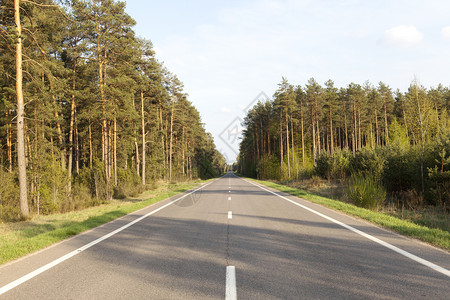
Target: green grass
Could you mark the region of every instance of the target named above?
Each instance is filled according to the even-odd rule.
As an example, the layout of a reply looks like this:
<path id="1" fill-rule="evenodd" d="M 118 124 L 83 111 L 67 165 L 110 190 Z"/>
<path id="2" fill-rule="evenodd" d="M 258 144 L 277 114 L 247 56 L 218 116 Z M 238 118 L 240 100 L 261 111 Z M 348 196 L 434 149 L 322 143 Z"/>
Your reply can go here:
<path id="1" fill-rule="evenodd" d="M 424 226 L 390 215 L 354 206 L 354 205 L 337 200 L 333 200 L 328 198 L 310 193 L 303 190 L 275 183 L 270 181 L 266 181 L 250 179 L 264 185 L 310 201 L 345 213 L 368 221 L 409 237 L 415 238 L 446 250 L 450 250 L 450 232 L 439 228 L 431 228 Z"/>
<path id="2" fill-rule="evenodd" d="M 194 183 L 173 184 L 168 184 L 164 183 L 158 186 L 155 190 L 147 191 L 137 197 L 120 200 L 115 199 L 106 204 L 74 212 L 44 216 L 36 216 L 26 222 L 6 223 L 0 224 L 0 264 L 13 260 L 85 231 L 103 224 L 160 201 L 190 189 L 198 185 L 199 182 Z"/>

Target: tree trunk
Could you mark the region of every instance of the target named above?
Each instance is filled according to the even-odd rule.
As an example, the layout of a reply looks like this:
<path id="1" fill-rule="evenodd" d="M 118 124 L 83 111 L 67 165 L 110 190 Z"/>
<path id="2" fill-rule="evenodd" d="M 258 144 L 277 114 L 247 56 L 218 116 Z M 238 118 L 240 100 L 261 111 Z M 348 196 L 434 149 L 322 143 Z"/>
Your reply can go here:
<path id="1" fill-rule="evenodd" d="M 29 212 L 27 194 L 27 185 L 26 162 L 25 152 L 24 121 L 24 105 L 22 81 L 23 80 L 22 69 L 22 30 L 20 16 L 20 0 L 14 0 L 15 21 L 17 33 L 16 48 L 16 85 L 17 107 L 17 156 L 18 168 L 19 192 L 20 214 L 23 219 L 27 219 L 29 216 Z"/>
<path id="2" fill-rule="evenodd" d="M 69 130 L 69 147 L 68 168 L 68 189 L 69 193 L 71 192 L 72 176 L 73 154 L 73 142 L 74 130 L 75 108 L 75 102 L 76 76 L 76 60 L 75 58 L 73 64 L 74 62 L 72 73 L 72 93 L 71 97 L 72 99 L 71 108 L 71 112 Z"/>
<path id="3" fill-rule="evenodd" d="M 352 145 L 353 155 L 355 155 L 357 148 L 358 141 L 357 132 L 357 125 L 356 108 L 356 104 L 354 100 L 352 107 L 353 107 L 352 121 L 352 136 L 353 140 L 352 141 Z"/>
<path id="4" fill-rule="evenodd" d="M 117 124 L 116 117 L 114 117 L 114 134 L 113 132 L 114 138 L 114 153 L 113 151 L 114 159 L 113 157 L 114 163 L 114 185 L 116 186 L 118 185 L 117 172 Z"/>
<path id="5" fill-rule="evenodd" d="M 75 133 L 74 131 L 75 137 L 75 155 L 76 169 L 76 173 L 79 174 L 80 168 L 80 156 L 79 137 L 79 133 L 77 125 L 77 117 L 75 113 L 75 117 L 74 122 L 75 122 L 74 127 Z"/>
<path id="6" fill-rule="evenodd" d="M 91 123 L 89 119 L 89 128 L 88 126 L 89 134 L 89 158 L 90 168 L 92 171 L 93 163 L 93 151 L 92 138 L 92 134 Z"/>
<path id="7" fill-rule="evenodd" d="M 374 105 L 374 109 L 375 125 L 376 143 L 376 145 L 380 146 L 380 136 L 379 131 L 378 118 L 377 107 L 376 96 L 375 98 Z"/>
<path id="8" fill-rule="evenodd" d="M 144 98 L 142 89 L 140 93 L 141 99 L 141 124 L 142 144 L 142 166 L 141 183 L 144 187 L 146 183 L 146 148 L 145 129 L 145 125 L 144 106 Z"/>
<path id="9" fill-rule="evenodd" d="M 282 170 L 283 164 L 283 155 L 284 157 L 283 148 L 283 143 L 282 126 L 282 112 L 280 108 L 280 175 Z"/>
<path id="10" fill-rule="evenodd" d="M 316 156 L 316 132 L 315 119 L 313 109 L 313 107 L 311 107 L 311 111 L 312 125 L 312 132 L 313 150 L 313 161 L 314 165 L 315 165 L 317 157 Z"/>
<path id="11" fill-rule="evenodd" d="M 8 172 L 12 172 L 13 161 L 12 154 L 12 133 L 11 114 L 11 110 L 9 110 L 6 112 L 7 120 L 7 146 L 8 166 Z"/>
<path id="12" fill-rule="evenodd" d="M 303 111 L 303 107 L 302 107 L 301 108 L 301 113 L 300 111 L 301 117 L 301 132 L 302 150 L 302 166 L 306 165 L 305 164 L 305 150 L 304 133 L 304 122 Z M 302 105 L 301 103 L 301 107 Z"/>
<path id="13" fill-rule="evenodd" d="M 288 115 L 288 110 L 286 106 L 285 116 L 286 118 L 286 137 L 287 145 L 286 150 L 287 148 L 287 153 L 288 171 L 288 177 L 290 180 L 291 176 L 290 163 L 289 139 L 289 132 Z"/>
<path id="14" fill-rule="evenodd" d="M 334 144 L 333 127 L 332 112 L 332 108 L 330 104 L 329 114 L 330 113 L 330 144 L 330 153 L 333 154 L 334 150 Z"/>
<path id="15" fill-rule="evenodd" d="M 298 163 L 296 163 L 296 154 L 294 142 L 294 131 L 293 120 L 292 116 L 290 121 L 291 127 L 291 140 L 292 158 L 292 162 L 293 168 L 295 165 L 296 174 L 295 178 L 299 177 L 298 176 Z"/>
<path id="16" fill-rule="evenodd" d="M 170 136 L 169 155 L 169 182 L 173 181 L 172 180 L 172 168 L 173 142 L 173 122 L 174 110 L 175 96 L 172 96 L 171 114 L 170 123 Z"/>
<path id="17" fill-rule="evenodd" d="M 358 149 L 360 149 L 362 148 L 362 144 L 361 129 L 361 108 L 359 104 L 358 106 Z"/>
<path id="18" fill-rule="evenodd" d="M 135 144 L 135 154 L 136 152 L 135 165 L 136 171 L 138 176 L 140 176 L 140 164 L 139 151 L 138 144 L 136 136 L 135 136 L 134 140 Z"/>
<path id="19" fill-rule="evenodd" d="M 385 127 L 385 144 L 388 145 L 389 143 L 389 139 L 388 124 L 387 115 L 387 111 L 386 98 L 384 101 L 384 111 Z"/>

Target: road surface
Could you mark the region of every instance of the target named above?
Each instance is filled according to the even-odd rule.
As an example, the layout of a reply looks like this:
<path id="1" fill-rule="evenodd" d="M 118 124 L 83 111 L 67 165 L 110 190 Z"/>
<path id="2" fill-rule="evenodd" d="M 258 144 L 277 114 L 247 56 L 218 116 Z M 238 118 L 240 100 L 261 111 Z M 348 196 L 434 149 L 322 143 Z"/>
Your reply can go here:
<path id="1" fill-rule="evenodd" d="M 298 198 L 263 187 L 229 173 L 189 193 L 173 197 L 14 262 L 0 267 L 0 299 L 228 299 L 393 299 L 450 299 L 450 257 L 449 253 Z"/>

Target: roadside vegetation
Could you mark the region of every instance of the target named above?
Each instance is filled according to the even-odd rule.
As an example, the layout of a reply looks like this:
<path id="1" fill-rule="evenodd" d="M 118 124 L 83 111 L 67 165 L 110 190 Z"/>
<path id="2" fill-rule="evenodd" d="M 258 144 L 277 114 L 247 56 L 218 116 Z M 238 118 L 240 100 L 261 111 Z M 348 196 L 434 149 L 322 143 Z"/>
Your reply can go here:
<path id="1" fill-rule="evenodd" d="M 178 184 L 172 184 L 161 182 L 154 185 L 153 189 L 147 191 L 136 197 L 128 197 L 121 199 L 114 199 L 104 204 L 78 211 L 56 214 L 35 216 L 26 221 L 16 222 L 0 223 L 0 264 L 2 264 L 38 250 L 87 230 L 93 228 L 160 201 L 172 196 L 190 189 L 205 181 L 197 181 Z"/>
<path id="2" fill-rule="evenodd" d="M 234 166 L 235 170 L 247 177 L 287 184 L 290 188 L 301 188 L 304 192 L 294 189 L 290 192 L 304 194 L 311 199 L 325 201 L 320 195 L 336 199 L 330 205 L 344 208 L 362 218 L 373 220 L 382 220 L 376 223 L 448 249 L 449 238 L 450 188 L 450 88 L 441 85 L 427 89 L 414 80 L 406 92 L 394 91 L 382 81 L 376 87 L 367 81 L 363 85 L 352 83 L 345 87 L 337 88 L 331 79 L 322 86 L 312 78 L 304 86 L 291 84 L 283 77 L 272 99 L 264 103 L 259 103 L 249 110 L 243 124 L 244 128 L 238 161 Z M 395 220 L 391 225 L 386 220 Z"/>

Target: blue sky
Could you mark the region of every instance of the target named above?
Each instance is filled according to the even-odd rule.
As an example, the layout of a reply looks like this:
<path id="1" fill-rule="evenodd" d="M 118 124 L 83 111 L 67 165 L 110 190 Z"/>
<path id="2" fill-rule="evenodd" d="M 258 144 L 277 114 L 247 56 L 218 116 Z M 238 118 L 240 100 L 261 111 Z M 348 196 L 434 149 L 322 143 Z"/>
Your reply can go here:
<path id="1" fill-rule="evenodd" d="M 159 59 L 183 82 L 190 99 L 200 112 L 207 131 L 213 134 L 217 147 L 231 162 L 235 159 L 238 143 L 233 134 L 240 119 L 245 116 L 244 110 L 262 91 L 271 97 L 283 75 L 293 84 L 304 85 L 312 76 L 321 84 L 331 78 L 339 88 L 353 82 L 362 84 L 367 80 L 375 85 L 381 80 L 394 89 L 406 90 L 415 75 L 424 87 L 436 86 L 440 83 L 450 87 L 450 1 L 382 0 L 308 0 L 288 1 L 265 0 L 259 1 L 249 0 L 235 1 L 209 0 L 180 1 L 176 0 L 156 1 L 127 0 L 127 11 L 137 22 L 135 29 L 138 35 L 152 41 Z"/>

